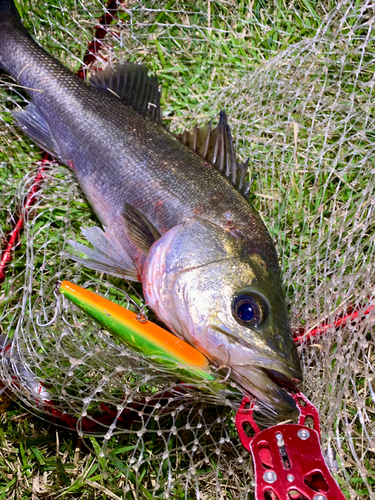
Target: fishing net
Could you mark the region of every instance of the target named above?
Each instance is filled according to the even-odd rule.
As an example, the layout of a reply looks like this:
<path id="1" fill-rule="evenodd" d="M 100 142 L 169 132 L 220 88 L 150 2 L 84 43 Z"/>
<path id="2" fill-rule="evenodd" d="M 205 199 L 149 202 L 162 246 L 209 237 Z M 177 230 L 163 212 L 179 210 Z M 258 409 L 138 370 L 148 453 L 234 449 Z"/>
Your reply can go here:
<path id="1" fill-rule="evenodd" d="M 97 1 L 47 1 L 24 2 L 24 22 L 39 42 L 74 71 L 78 71 L 86 55 L 87 70 L 126 60 L 146 62 L 158 74 L 163 86 L 163 113 L 166 124 L 175 132 L 206 122 L 226 109 L 240 159 L 250 158 L 251 201 L 260 212 L 276 243 L 285 281 L 292 322 L 304 370 L 303 393 L 319 408 L 324 450 L 334 475 L 349 498 L 374 498 L 375 471 L 374 306 L 375 224 L 374 1 L 300 2 L 149 1 L 118 4 L 118 13 Z M 109 458 L 120 469 L 123 490 L 134 498 L 232 498 L 250 498 L 254 488 L 251 461 L 239 441 L 232 417 L 241 399 L 234 386 L 224 394 L 215 394 L 207 383 L 185 380 L 113 339 L 83 313 L 55 292 L 58 280 L 71 280 L 137 312 L 144 309 L 140 287 L 85 269 L 70 259 L 68 239 L 83 241 L 80 229 L 98 224 L 69 168 L 41 159 L 38 148 L 16 128 L 9 110 L 25 104 L 25 92 L 4 74 L 0 81 L 0 129 L 1 235 L 4 249 L 17 222 L 24 228 L 12 246 L 13 258 L 6 270 L 0 298 L 1 330 L 1 381 L 29 409 L 55 418 L 62 425 L 74 427 L 83 435 L 94 433 L 104 436 L 101 455 Z M 109 12 L 104 28 L 97 30 L 98 18 Z M 88 46 L 95 57 L 87 57 Z"/>

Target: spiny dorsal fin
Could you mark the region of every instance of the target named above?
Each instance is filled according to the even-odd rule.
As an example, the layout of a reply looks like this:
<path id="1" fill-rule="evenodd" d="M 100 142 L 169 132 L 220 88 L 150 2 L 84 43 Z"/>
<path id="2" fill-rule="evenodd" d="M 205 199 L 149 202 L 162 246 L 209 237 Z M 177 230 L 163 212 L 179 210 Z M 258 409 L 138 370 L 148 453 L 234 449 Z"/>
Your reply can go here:
<path id="1" fill-rule="evenodd" d="M 177 136 L 185 145 L 197 153 L 209 162 L 225 177 L 230 180 L 239 192 L 247 197 L 249 190 L 249 184 L 246 180 L 248 161 L 243 164 L 237 163 L 234 150 L 230 129 L 227 123 L 226 114 L 223 110 L 220 114 L 220 119 L 216 128 L 212 129 L 211 122 L 200 128 L 196 127 L 189 131 L 185 131 Z"/>
<path id="2" fill-rule="evenodd" d="M 96 71 L 90 78 L 90 83 L 97 88 L 114 93 L 125 103 L 131 106 L 142 115 L 150 118 L 162 124 L 162 114 L 160 104 L 160 92 L 157 75 L 148 75 L 148 70 L 146 66 L 139 64 L 127 62 L 127 63 L 120 64 L 113 68 L 108 67 L 104 70 Z"/>

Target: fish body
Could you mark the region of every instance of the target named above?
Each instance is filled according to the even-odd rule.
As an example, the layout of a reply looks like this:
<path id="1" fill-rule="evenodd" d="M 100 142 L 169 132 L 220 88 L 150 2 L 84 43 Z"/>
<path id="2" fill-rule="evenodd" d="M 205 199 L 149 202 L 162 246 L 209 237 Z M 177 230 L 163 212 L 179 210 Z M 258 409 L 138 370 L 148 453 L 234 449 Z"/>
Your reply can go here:
<path id="1" fill-rule="evenodd" d="M 85 233 L 94 246 L 94 251 L 75 245 L 90 257 L 87 266 L 142 281 L 146 302 L 175 334 L 191 343 L 218 366 L 227 366 L 232 378 L 277 411 L 287 412 L 294 407 L 293 399 L 268 377 L 271 372 L 280 379 L 295 382 L 301 380 L 301 371 L 296 349 L 292 340 L 277 255 L 273 242 L 260 216 L 237 189 L 243 181 L 243 169 L 235 164 L 232 143 L 224 114 L 217 129 L 206 128 L 194 137 L 205 145 L 189 147 L 189 137 L 184 139 L 169 132 L 162 124 L 157 78 L 148 76 L 144 66 L 128 64 L 101 72 L 91 79 L 92 86 L 79 79 L 35 42 L 22 25 L 12 0 L 0 0 L 0 66 L 14 77 L 28 92 L 32 103 L 24 110 L 13 113 L 24 132 L 45 150 L 73 169 L 84 193 L 105 229 L 93 228 Z"/>

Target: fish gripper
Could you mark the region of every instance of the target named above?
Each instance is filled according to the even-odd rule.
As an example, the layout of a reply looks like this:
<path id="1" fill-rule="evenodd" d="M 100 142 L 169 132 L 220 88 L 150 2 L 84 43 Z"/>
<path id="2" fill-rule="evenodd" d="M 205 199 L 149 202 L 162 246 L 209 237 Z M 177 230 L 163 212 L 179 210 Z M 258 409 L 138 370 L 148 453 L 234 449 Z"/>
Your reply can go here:
<path id="1" fill-rule="evenodd" d="M 235 417 L 236 425 L 242 445 L 252 454 L 255 478 L 255 500 L 345 500 L 345 497 L 332 476 L 323 456 L 320 441 L 320 428 L 318 411 L 302 393 L 292 394 L 300 413 L 298 424 L 283 424 L 272 426 L 261 431 L 255 421 L 253 415 L 256 401 L 244 397 Z M 311 427 L 304 426 L 307 419 L 313 423 Z"/>

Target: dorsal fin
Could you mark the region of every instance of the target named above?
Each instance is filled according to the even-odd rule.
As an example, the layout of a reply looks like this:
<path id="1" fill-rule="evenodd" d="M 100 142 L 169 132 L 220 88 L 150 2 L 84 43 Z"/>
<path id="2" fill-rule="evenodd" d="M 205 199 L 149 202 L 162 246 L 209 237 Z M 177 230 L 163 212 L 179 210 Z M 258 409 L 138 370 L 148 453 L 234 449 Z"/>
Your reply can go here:
<path id="1" fill-rule="evenodd" d="M 157 75 L 148 75 L 148 70 L 145 65 L 127 62 L 118 65 L 114 68 L 107 67 L 106 69 L 97 71 L 90 77 L 90 83 L 97 88 L 113 93 L 119 97 L 123 102 L 131 106 L 142 115 L 150 118 L 162 124 L 162 114 L 160 104 L 160 92 Z"/>
<path id="2" fill-rule="evenodd" d="M 227 123 L 225 110 L 220 113 L 220 119 L 216 128 L 212 129 L 211 122 L 200 128 L 196 127 L 177 136 L 185 145 L 197 153 L 209 162 L 225 177 L 230 180 L 236 189 L 246 197 L 249 191 L 249 184 L 246 180 L 248 161 L 243 164 L 237 163 L 234 150 L 230 129 Z"/>

